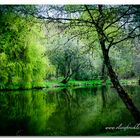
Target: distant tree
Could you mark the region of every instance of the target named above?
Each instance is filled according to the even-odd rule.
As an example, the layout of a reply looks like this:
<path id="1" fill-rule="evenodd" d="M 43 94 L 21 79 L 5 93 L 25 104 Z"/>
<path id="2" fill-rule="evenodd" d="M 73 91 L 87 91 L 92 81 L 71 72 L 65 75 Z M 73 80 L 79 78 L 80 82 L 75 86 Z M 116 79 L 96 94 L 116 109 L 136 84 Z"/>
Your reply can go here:
<path id="1" fill-rule="evenodd" d="M 61 39 L 56 36 L 52 38 L 49 39 L 53 41 L 48 42 L 47 46 L 48 50 L 49 58 L 53 65 L 54 64 L 56 68 L 56 77 L 62 76 L 64 78 L 61 82 L 65 84 L 72 78 L 77 80 L 86 78 L 87 79 L 91 78 L 92 75 L 91 74 L 93 67 L 94 67 L 92 62 L 93 58 L 92 59 L 91 55 L 85 54 L 83 56 L 82 51 L 82 43 L 78 43 L 78 42 L 74 40 L 70 40 L 70 37 L 64 36 L 62 35 Z"/>

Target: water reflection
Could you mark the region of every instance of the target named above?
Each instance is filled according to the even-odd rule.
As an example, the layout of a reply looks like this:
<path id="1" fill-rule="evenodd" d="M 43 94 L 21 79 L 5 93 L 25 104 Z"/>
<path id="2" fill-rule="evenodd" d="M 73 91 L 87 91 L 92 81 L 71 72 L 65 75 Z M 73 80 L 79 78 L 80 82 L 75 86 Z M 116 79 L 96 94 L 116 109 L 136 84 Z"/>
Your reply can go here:
<path id="1" fill-rule="evenodd" d="M 54 135 L 95 135 L 104 134 L 108 131 L 104 128 L 107 126 L 116 126 L 123 122 L 124 125 L 130 123 L 135 124 L 135 122 L 123 103 L 114 89 L 109 87 L 94 87 L 92 88 L 71 89 L 39 90 L 35 90 L 4 92 L 0 92 L 0 135 L 49 135 L 47 136 Z M 126 87 L 129 93 L 137 107 L 140 108 L 140 101 L 139 103 L 140 96 L 139 92 L 140 88 L 138 87 Z M 134 131 L 132 135 L 136 134 Z"/>

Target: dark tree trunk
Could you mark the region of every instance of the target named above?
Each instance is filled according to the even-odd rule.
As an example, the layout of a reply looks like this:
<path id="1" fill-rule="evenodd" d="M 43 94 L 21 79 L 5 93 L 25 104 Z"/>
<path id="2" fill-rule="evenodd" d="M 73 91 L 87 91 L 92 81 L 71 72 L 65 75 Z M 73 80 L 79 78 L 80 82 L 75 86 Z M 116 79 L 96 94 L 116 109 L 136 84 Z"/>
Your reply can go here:
<path id="1" fill-rule="evenodd" d="M 61 83 L 66 84 L 68 81 L 67 77 L 66 79 L 65 77 L 61 82 Z"/>
<path id="2" fill-rule="evenodd" d="M 66 84 L 67 84 L 67 83 L 70 79 L 72 75 L 71 73 L 70 75 L 68 74 L 61 82 L 61 83 Z"/>
<path id="3" fill-rule="evenodd" d="M 73 72 L 70 72 L 70 69 L 67 74 L 66 74 L 64 78 L 61 82 L 61 83 L 66 84 L 67 84 L 68 80 L 69 81 L 73 74 Z"/>
<path id="4" fill-rule="evenodd" d="M 102 83 L 103 85 L 106 84 L 106 77 L 105 64 L 103 60 L 102 64 L 102 68 L 101 75 Z"/>
<path id="5" fill-rule="evenodd" d="M 119 95 L 129 111 L 130 111 L 137 123 L 138 122 L 139 124 L 140 120 L 140 113 L 133 103 L 131 99 L 128 95 L 124 90 L 122 86 L 121 86 L 116 74 L 114 71 L 110 62 L 109 55 L 108 56 L 108 51 L 105 47 L 105 43 L 101 41 L 100 43 L 101 45 L 103 55 L 104 59 L 104 62 L 108 70 L 109 75 L 112 82 L 114 86 L 114 87 L 117 91 Z"/>
<path id="6" fill-rule="evenodd" d="M 102 65 L 102 69 L 101 73 L 102 85 L 103 83 L 101 90 L 102 88 L 101 92 L 103 104 L 103 109 L 106 107 L 106 102 L 105 89 L 107 87 L 104 86 L 106 82 L 105 71 L 105 64 L 103 60 Z M 103 111 L 104 110 L 102 110 L 102 111 Z"/>

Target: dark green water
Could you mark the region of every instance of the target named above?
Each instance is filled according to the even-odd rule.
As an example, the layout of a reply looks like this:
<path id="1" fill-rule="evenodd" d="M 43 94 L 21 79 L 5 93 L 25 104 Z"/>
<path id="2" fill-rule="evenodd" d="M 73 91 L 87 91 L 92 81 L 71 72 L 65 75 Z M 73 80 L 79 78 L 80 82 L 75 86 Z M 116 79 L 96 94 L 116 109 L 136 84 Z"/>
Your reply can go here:
<path id="1" fill-rule="evenodd" d="M 0 92 L 0 135 L 27 135 L 56 136 L 79 136 L 84 135 L 88 136 L 101 135 L 140 135 L 140 129 L 123 129 L 119 127 L 123 126 L 124 127 L 129 126 L 133 127 L 137 125 L 133 119 L 133 118 L 116 92 L 114 88 L 106 87 L 94 87 L 92 88 L 66 89 L 37 90 L 18 91 L 14 91 Z M 125 87 L 132 99 L 136 106 L 140 109 L 140 87 L 137 86 L 133 87 Z M 116 127 L 112 130 L 107 127 Z"/>

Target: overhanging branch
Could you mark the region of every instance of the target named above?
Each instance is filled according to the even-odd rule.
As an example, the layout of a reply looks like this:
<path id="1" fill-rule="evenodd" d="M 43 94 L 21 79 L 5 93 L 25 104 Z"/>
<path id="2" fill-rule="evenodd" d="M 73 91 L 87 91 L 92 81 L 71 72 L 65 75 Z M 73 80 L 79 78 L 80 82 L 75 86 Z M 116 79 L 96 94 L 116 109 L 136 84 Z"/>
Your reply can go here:
<path id="1" fill-rule="evenodd" d="M 135 27 L 129 34 L 128 32 L 128 35 L 126 37 L 120 40 L 113 43 L 112 42 L 112 46 L 124 41 L 128 39 L 132 39 L 136 37 L 140 36 L 140 34 L 137 34 L 133 36 L 130 34 L 134 33 L 134 31 L 138 28 L 140 28 L 140 26 Z"/>

